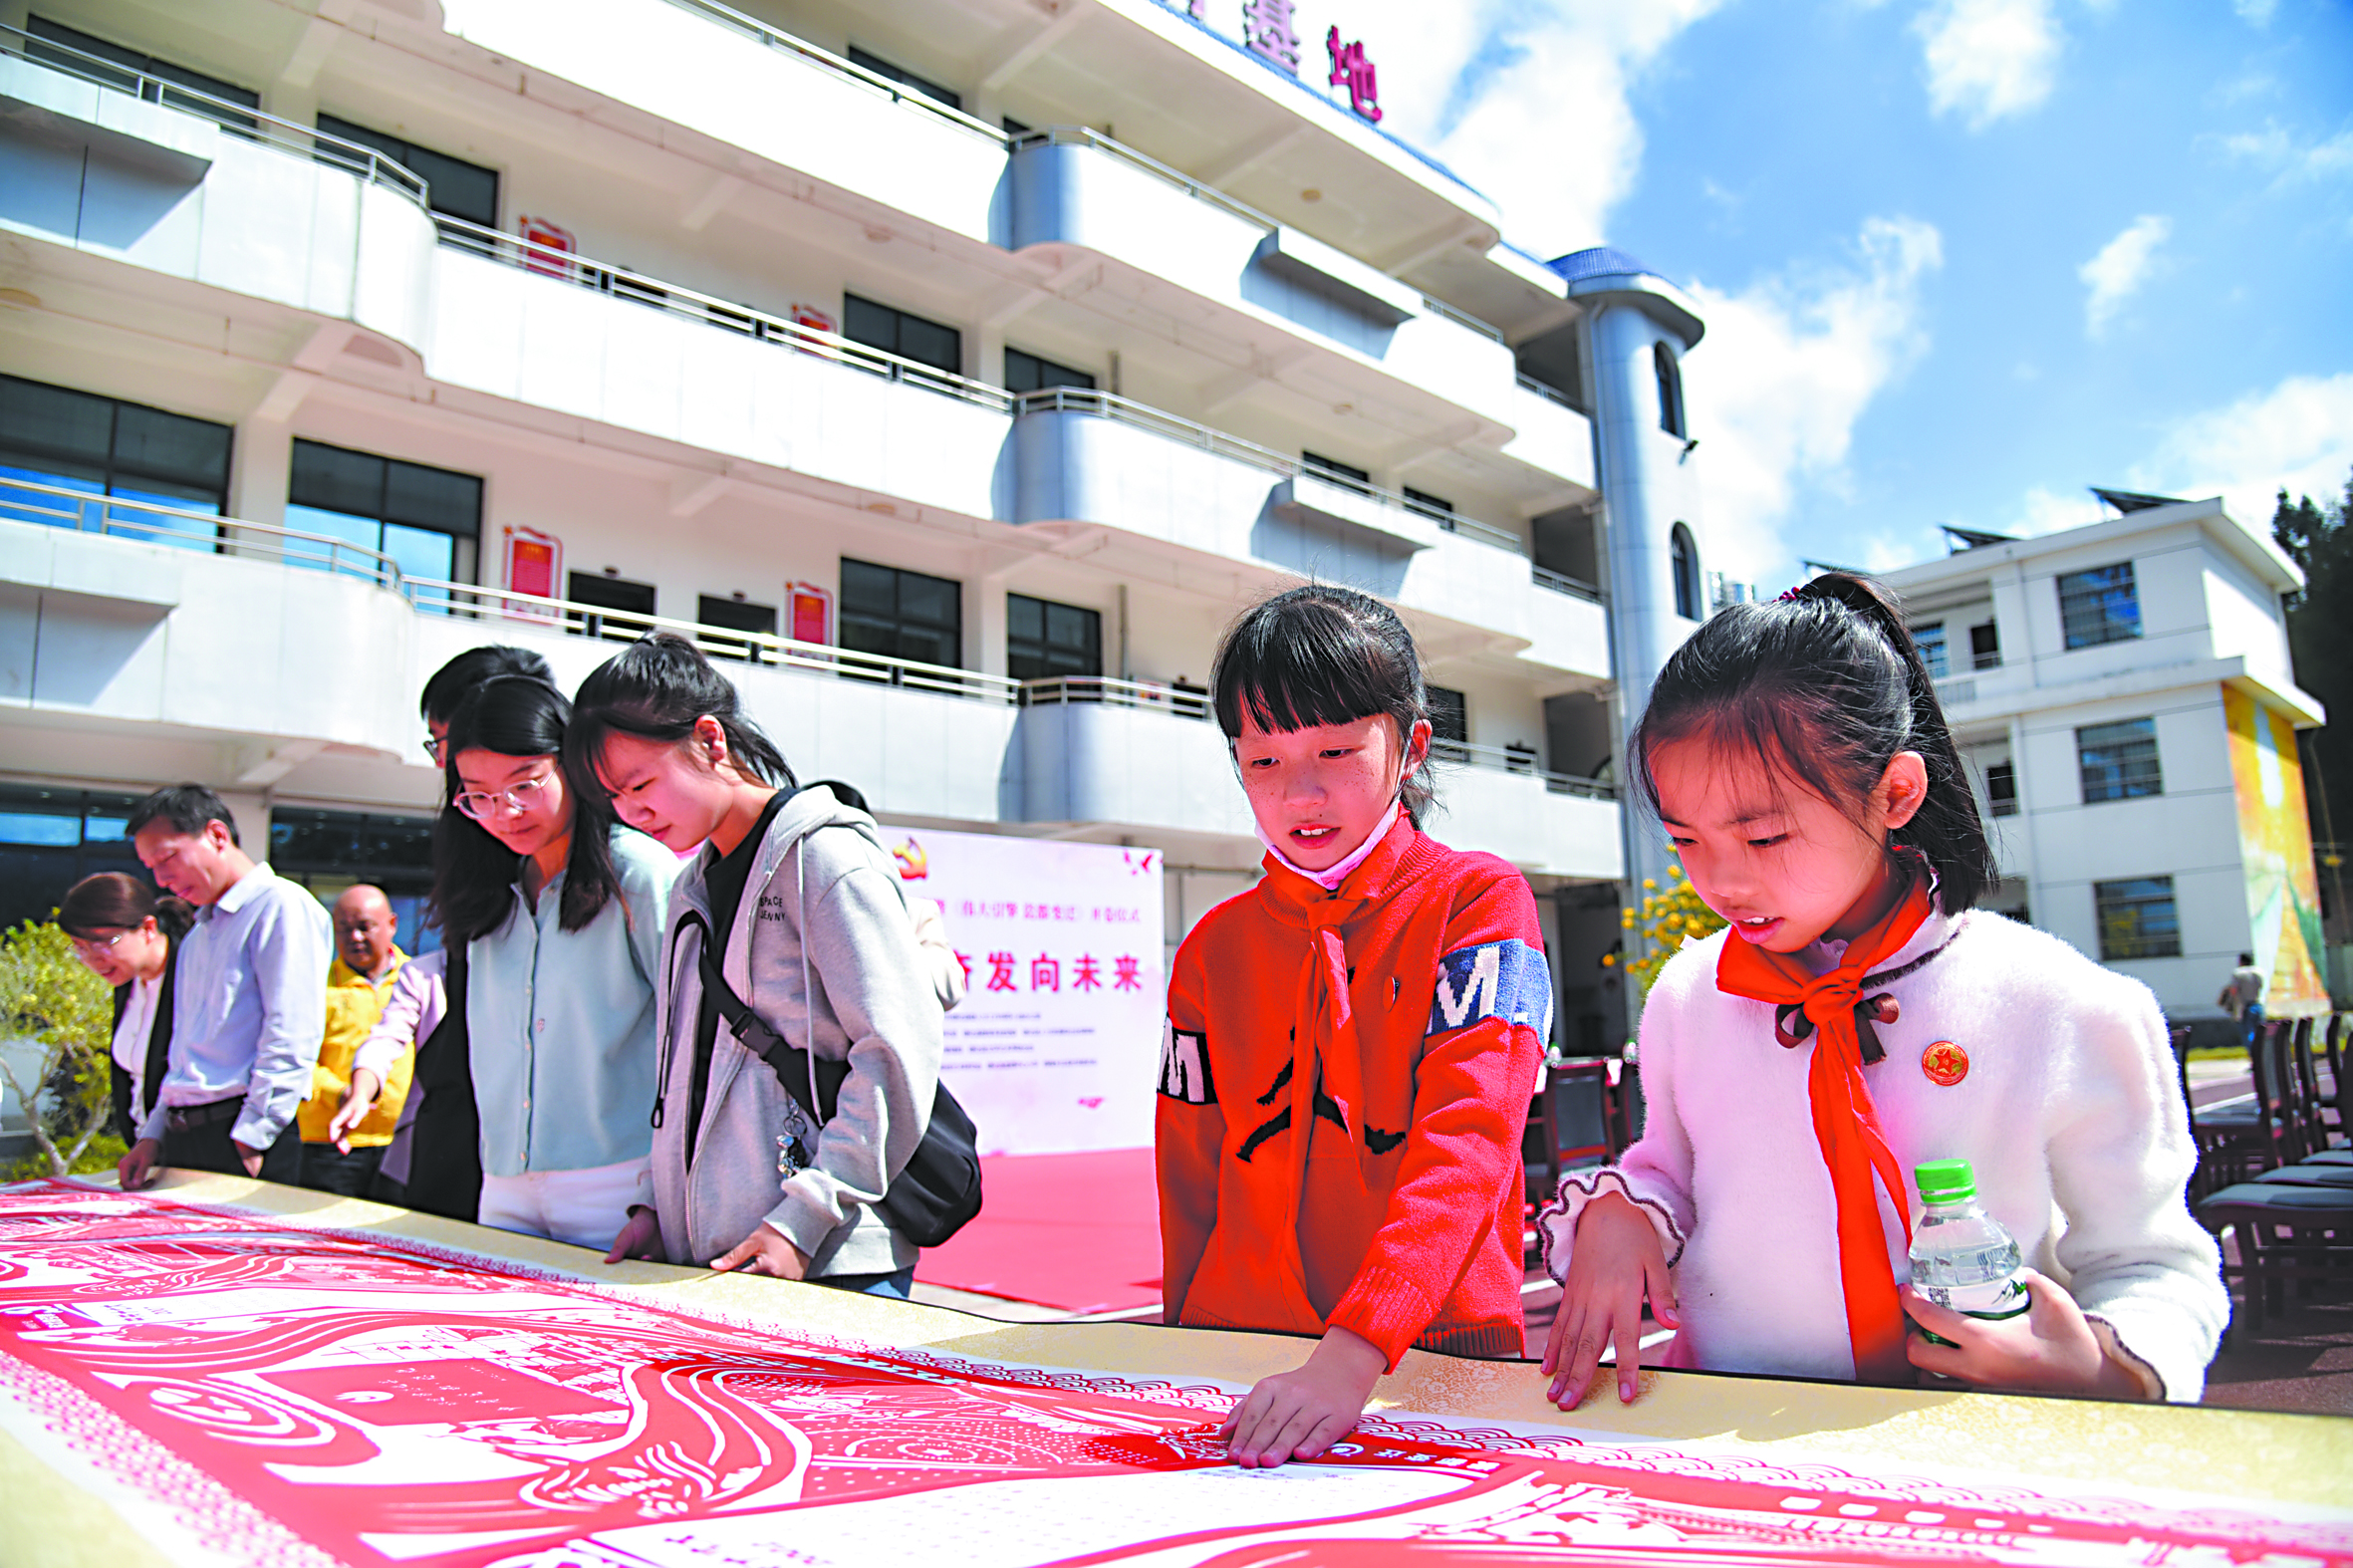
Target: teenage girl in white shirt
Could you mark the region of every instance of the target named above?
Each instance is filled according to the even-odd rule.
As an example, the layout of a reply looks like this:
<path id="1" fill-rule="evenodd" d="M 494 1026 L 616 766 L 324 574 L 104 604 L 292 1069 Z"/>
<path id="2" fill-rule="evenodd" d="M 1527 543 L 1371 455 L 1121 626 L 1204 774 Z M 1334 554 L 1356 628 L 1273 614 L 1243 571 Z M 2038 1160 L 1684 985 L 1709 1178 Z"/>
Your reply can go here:
<path id="1" fill-rule="evenodd" d="M 1550 1270 L 1565 1286 L 1542 1366 L 1555 1402 L 1573 1408 L 1614 1346 L 1621 1400 L 1635 1398 L 1643 1300 L 1675 1335 L 1667 1366 L 1905 1384 L 1925 1372 L 1982 1387 L 2195 1402 L 2228 1312 L 2215 1243 L 2188 1212 L 2184 1190 L 2196 1161 L 2164 1020 L 2149 989 L 2045 933 L 1971 907 L 1998 874 L 1977 809 L 1922 659 L 1892 600 L 1865 579 L 1829 572 L 1774 603 L 1734 606 L 1704 624 L 1665 665 L 1630 746 L 1633 779 L 1670 836 L 1696 893 L 1731 926 L 1675 954 L 1648 995 L 1640 1029 L 1645 1134 L 1616 1166 L 1570 1176 L 1540 1218 Z M 2032 1305 L 2023 1317 L 1981 1322 L 1927 1303 L 1907 1283 L 1913 1165 L 1951 1157 L 1973 1162 L 1980 1201 L 2020 1243 Z"/>

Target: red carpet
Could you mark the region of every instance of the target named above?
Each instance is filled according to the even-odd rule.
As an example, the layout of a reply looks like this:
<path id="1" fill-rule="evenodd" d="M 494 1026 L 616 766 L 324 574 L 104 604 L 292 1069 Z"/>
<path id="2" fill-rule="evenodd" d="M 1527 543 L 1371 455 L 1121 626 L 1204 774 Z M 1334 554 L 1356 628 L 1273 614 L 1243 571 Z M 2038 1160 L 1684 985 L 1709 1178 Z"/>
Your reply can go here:
<path id="1" fill-rule="evenodd" d="M 984 1200 L 982 1213 L 943 1246 L 923 1252 L 916 1272 L 923 1283 L 1032 1302 L 1082 1313 L 1148 1306 L 1161 1300 L 1161 1259 L 1153 1150 L 1146 1148 L 1096 1153 L 988 1157 L 982 1160 Z"/>

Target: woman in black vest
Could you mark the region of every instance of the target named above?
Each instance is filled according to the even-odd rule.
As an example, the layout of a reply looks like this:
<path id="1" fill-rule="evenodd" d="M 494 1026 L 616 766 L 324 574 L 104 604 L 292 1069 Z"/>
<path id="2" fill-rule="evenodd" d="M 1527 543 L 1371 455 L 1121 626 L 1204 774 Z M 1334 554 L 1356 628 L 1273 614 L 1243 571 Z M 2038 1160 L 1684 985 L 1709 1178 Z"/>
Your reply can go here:
<path id="1" fill-rule="evenodd" d="M 191 926 L 194 911 L 178 898 L 158 895 L 150 885 L 123 873 L 98 873 L 75 884 L 60 907 L 58 919 L 85 965 L 114 987 L 111 1130 L 129 1143 L 152 1109 L 166 1071 L 172 1030 L 174 962 L 179 940 Z"/>

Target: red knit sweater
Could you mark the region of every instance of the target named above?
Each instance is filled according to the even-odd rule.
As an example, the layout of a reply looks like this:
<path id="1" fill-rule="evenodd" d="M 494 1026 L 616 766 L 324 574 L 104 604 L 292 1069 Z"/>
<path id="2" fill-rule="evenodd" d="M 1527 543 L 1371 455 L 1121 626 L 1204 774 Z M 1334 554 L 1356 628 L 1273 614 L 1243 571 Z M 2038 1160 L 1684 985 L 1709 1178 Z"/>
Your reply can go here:
<path id="1" fill-rule="evenodd" d="M 1344 1326 L 1381 1348 L 1392 1369 L 1408 1346 L 1489 1358 L 1523 1353 L 1520 1143 L 1552 1004 L 1534 900 L 1524 878 L 1497 857 L 1447 850 L 1401 817 L 1369 858 L 1332 895 L 1268 857 L 1265 880 L 1206 915 L 1177 952 L 1161 1070 L 1157 1136 L 1167 1322 L 1317 1335 Z"/>

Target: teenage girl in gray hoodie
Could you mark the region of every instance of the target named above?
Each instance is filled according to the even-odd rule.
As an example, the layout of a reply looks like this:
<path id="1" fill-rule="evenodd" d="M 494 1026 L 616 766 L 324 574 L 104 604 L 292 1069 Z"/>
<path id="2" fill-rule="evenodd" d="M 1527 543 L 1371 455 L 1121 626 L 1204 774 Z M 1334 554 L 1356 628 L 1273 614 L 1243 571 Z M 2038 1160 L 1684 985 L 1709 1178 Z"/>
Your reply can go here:
<path id="1" fill-rule="evenodd" d="M 895 870 L 873 820 L 821 788 L 794 792 L 790 770 L 769 739 L 741 713 L 736 691 L 688 641 L 662 633 L 640 642 L 593 672 L 578 691 L 566 753 L 567 774 L 611 797 L 619 818 L 680 853 L 702 846 L 673 889 L 658 988 L 659 1079 L 650 1175 L 608 1261 L 644 1255 L 907 1297 L 917 1252 L 876 1206 L 922 1140 L 940 1066 L 943 1018 Z M 779 1036 L 816 1056 L 849 1064 L 832 1119 L 816 1127 L 763 1059 L 741 1043 L 702 983 L 699 958 L 707 943 L 728 986 Z"/>

